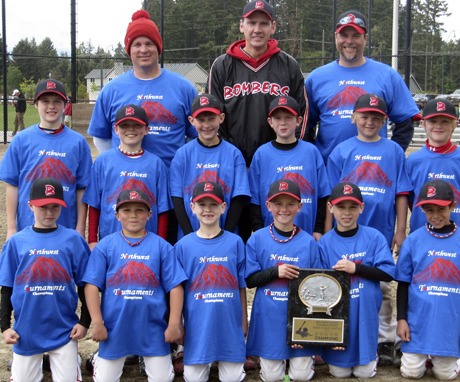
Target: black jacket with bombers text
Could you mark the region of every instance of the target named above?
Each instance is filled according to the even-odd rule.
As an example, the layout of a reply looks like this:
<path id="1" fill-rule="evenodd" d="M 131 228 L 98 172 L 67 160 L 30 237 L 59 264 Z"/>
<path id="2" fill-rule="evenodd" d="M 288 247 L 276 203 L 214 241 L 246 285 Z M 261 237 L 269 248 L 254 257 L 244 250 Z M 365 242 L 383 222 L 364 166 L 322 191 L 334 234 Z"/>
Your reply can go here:
<path id="1" fill-rule="evenodd" d="M 220 136 L 240 149 L 248 167 L 257 148 L 265 143 L 275 139 L 275 135 L 267 121 L 269 104 L 276 97 L 282 95 L 288 95 L 296 99 L 299 104 L 303 121 L 295 135 L 300 139 L 306 139 L 305 129 L 308 111 L 308 107 L 303 76 L 296 60 L 279 48 L 276 40 L 270 39 L 268 43 L 268 50 L 257 61 L 244 52 L 245 41 L 241 40 L 236 42 L 229 47 L 226 54 L 219 56 L 213 63 L 208 79 L 206 92 L 216 95 L 224 105 L 226 115 L 219 132 Z"/>

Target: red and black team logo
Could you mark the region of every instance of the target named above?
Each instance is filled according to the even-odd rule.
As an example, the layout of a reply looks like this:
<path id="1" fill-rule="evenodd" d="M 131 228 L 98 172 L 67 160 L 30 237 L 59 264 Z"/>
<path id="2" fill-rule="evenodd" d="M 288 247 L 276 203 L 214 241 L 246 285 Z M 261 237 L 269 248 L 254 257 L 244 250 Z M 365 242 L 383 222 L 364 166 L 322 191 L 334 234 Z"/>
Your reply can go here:
<path id="1" fill-rule="evenodd" d="M 446 106 L 444 102 L 437 102 L 436 109 L 438 111 L 446 111 Z"/>
<path id="2" fill-rule="evenodd" d="M 354 23 L 355 21 L 355 15 L 351 13 L 347 15 L 348 19 L 349 19 L 348 23 Z"/>
<path id="3" fill-rule="evenodd" d="M 280 106 L 287 105 L 287 99 L 283 97 L 281 97 L 280 99 L 279 97 L 278 105 Z"/>
<path id="4" fill-rule="evenodd" d="M 140 196 L 138 192 L 136 191 L 131 191 L 129 195 L 131 200 L 136 200 L 140 199 Z"/>
<path id="5" fill-rule="evenodd" d="M 212 192 L 214 189 L 214 185 L 210 183 L 205 183 L 204 187 L 204 191 L 207 192 Z"/>
<path id="6" fill-rule="evenodd" d="M 47 90 L 56 89 L 56 83 L 52 81 L 48 81 L 46 85 L 46 88 Z"/>
<path id="7" fill-rule="evenodd" d="M 209 99 L 206 97 L 200 97 L 200 106 L 210 105 L 209 104 Z"/>
<path id="8" fill-rule="evenodd" d="M 55 195 L 55 190 L 54 186 L 50 185 L 45 185 L 45 195 L 47 196 L 51 196 Z"/>
<path id="9" fill-rule="evenodd" d="M 346 195 L 353 194 L 353 190 L 352 186 L 351 186 L 347 184 L 345 186 L 344 184 L 343 194 Z"/>
<path id="10" fill-rule="evenodd" d="M 279 185 L 279 191 L 287 191 L 289 190 L 289 186 L 287 182 L 280 182 Z"/>
<path id="11" fill-rule="evenodd" d="M 257 1 L 255 5 L 256 10 L 258 8 L 264 8 L 264 2 L 262 1 Z"/>
<path id="12" fill-rule="evenodd" d="M 135 113 L 134 108 L 132 107 L 127 107 L 125 110 L 125 115 L 127 116 L 134 115 Z"/>
<path id="13" fill-rule="evenodd" d="M 428 198 L 436 196 L 436 188 L 433 186 L 429 186 L 427 189 L 427 196 Z"/>
<path id="14" fill-rule="evenodd" d="M 374 106 L 377 107 L 379 104 L 379 102 L 377 98 L 373 96 L 371 96 L 370 99 L 370 106 Z"/>

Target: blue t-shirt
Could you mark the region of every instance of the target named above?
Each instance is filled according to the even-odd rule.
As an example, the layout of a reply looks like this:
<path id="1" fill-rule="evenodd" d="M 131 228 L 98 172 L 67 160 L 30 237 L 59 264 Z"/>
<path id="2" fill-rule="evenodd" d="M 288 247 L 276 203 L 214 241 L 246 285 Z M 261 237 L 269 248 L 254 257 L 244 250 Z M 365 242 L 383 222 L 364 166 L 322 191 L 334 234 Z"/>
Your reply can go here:
<path id="1" fill-rule="evenodd" d="M 183 198 L 185 209 L 193 229 L 195 231 L 199 228 L 200 224 L 198 220 L 191 210 L 190 204 L 192 200 L 193 190 L 197 183 L 207 181 L 215 182 L 221 185 L 224 193 L 225 202 L 230 206 L 232 198 L 244 195 L 250 197 L 248 178 L 244 159 L 240 151 L 233 145 L 226 141 L 221 141 L 219 145 L 212 147 L 206 147 L 202 145 L 195 139 L 179 149 L 176 154 L 171 164 L 170 173 L 170 188 L 172 197 L 176 197 Z M 228 209 L 220 218 L 220 226 L 224 227 Z M 179 227 L 179 239 L 183 235 L 182 231 Z"/>
<path id="2" fill-rule="evenodd" d="M 316 144 L 322 155 L 326 164 L 330 153 L 340 142 L 357 135 L 356 126 L 351 123 L 351 117 L 356 100 L 364 93 L 373 93 L 383 98 L 386 102 L 389 119 L 397 124 L 417 115 L 419 111 L 408 88 L 399 74 L 388 65 L 366 58 L 366 63 L 360 66 L 350 68 L 339 65 L 337 60 L 314 70 L 310 73 L 305 82 L 309 103 L 309 119 L 313 127 L 320 122 L 317 134 Z M 382 128 L 379 134 L 383 137 L 387 136 L 387 128 Z"/>
<path id="3" fill-rule="evenodd" d="M 245 250 L 244 245 L 240 237 L 225 230 L 222 235 L 212 239 L 199 238 L 195 232 L 184 237 L 175 244 L 175 254 L 183 268 L 188 278 L 185 288 L 184 319 L 185 332 L 184 355 L 184 364 L 207 364 L 215 361 L 236 362 L 244 363 L 246 352 L 244 333 L 242 327 L 242 308 L 240 296 L 240 289 L 246 287 L 245 277 Z"/>
<path id="4" fill-rule="evenodd" d="M 112 233 L 121 230 L 121 225 L 115 216 L 116 202 L 120 192 L 127 189 L 137 189 L 146 193 L 149 197 L 151 203 L 152 215 L 147 222 L 146 229 L 157 234 L 158 228 L 158 214 L 168 211 L 172 208 L 169 193 L 167 171 L 166 167 L 159 157 L 146 151 L 139 157 L 135 158 L 129 157 L 121 153 L 116 147 L 98 156 L 94 162 L 89 183 L 83 195 L 83 202 L 101 211 L 99 221 L 99 240 Z"/>
<path id="5" fill-rule="evenodd" d="M 71 340 L 70 335 L 72 329 L 79 319 L 76 313 L 78 302 L 76 285 L 83 286 L 82 280 L 89 256 L 90 250 L 84 238 L 74 230 L 60 226 L 53 232 L 43 233 L 35 232 L 30 225 L 14 235 L 5 243 L 0 258 L 0 285 L 13 288 L 11 300 L 14 312 L 14 329 L 19 335 L 21 339 L 12 347 L 15 353 L 27 356 L 38 354 L 57 349 L 65 345 Z"/>
<path id="6" fill-rule="evenodd" d="M 359 276 L 351 275 L 350 300 L 348 323 L 349 327 L 348 344 L 344 351 L 338 351 L 328 348 L 324 349 L 323 356 L 326 362 L 332 365 L 347 368 L 370 363 L 376 359 L 378 339 L 378 315 L 382 300 L 382 295 L 379 282 L 367 279 Z M 391 253 L 386 241 L 382 234 L 373 228 L 360 225 L 356 234 L 351 237 L 342 237 L 334 230 L 329 231 L 318 242 L 321 260 L 323 268 L 329 269 L 342 259 L 346 259 L 370 267 L 376 267 L 394 278 L 395 267 Z"/>
<path id="7" fill-rule="evenodd" d="M 360 216 L 357 223 L 375 228 L 383 234 L 390 246 L 394 235 L 396 216 L 395 201 L 398 194 L 411 192 L 412 187 L 406 171 L 404 153 L 400 146 L 393 141 L 383 138 L 376 142 L 364 142 L 354 137 L 339 144 L 331 153 L 328 161 L 327 170 L 331 189 L 340 182 L 354 182 L 360 189 L 363 197 L 365 209 Z"/>
<path id="8" fill-rule="evenodd" d="M 288 279 L 276 279 L 268 284 L 258 287 L 255 294 L 251 314 L 247 344 L 247 355 L 261 357 L 274 360 L 283 360 L 296 357 L 303 357 L 317 354 L 318 349 L 306 347 L 302 349 L 293 349 L 287 345 L 288 290 Z M 246 246 L 246 277 L 263 270 L 284 264 L 292 264 L 304 268 L 321 268 L 319 258 L 318 247 L 312 236 L 301 230 L 289 241 L 285 243 L 279 243 L 272 238 L 269 231 L 269 227 L 265 227 L 251 234 Z M 287 238 L 280 236 L 273 228 L 273 233 L 279 239 L 284 240 Z"/>
<path id="9" fill-rule="evenodd" d="M 60 132 L 56 134 L 49 134 L 39 129 L 38 125 L 33 125 L 16 135 L 10 144 L 0 164 L 0 180 L 18 188 L 17 225 L 18 231 L 33 224 L 34 216 L 28 205 L 30 197 L 30 187 L 35 180 L 46 177 L 51 177 L 61 182 L 64 190 L 64 199 L 68 208 L 63 208 L 57 224 L 70 228 L 76 228 L 77 220 L 77 200 L 76 191 L 87 187 L 92 161 L 90 149 L 84 137 L 80 134 L 66 127 Z"/>
<path id="10" fill-rule="evenodd" d="M 330 189 L 323 160 L 317 148 L 310 143 L 303 141 L 298 141 L 296 146 L 290 150 L 279 150 L 270 142 L 263 145 L 256 151 L 248 171 L 251 194 L 251 203 L 260 206 L 265 227 L 273 223 L 273 216 L 268 210 L 265 203 L 270 185 L 275 181 L 281 179 L 288 179 L 293 181 L 299 186 L 301 193 L 302 208 L 295 218 L 294 223 L 311 235 L 313 233 L 317 216 L 318 200 L 330 194 Z"/>
<path id="11" fill-rule="evenodd" d="M 426 218 L 420 207 L 415 207 L 417 200 L 419 191 L 424 183 L 434 179 L 440 179 L 449 183 L 452 187 L 457 205 L 451 212 L 450 219 L 460 225 L 460 151 L 457 147 L 453 152 L 445 154 L 441 154 L 431 151 L 425 146 L 419 150 L 409 155 L 406 162 L 407 171 L 411 182 L 413 186 L 413 191 L 411 194 L 410 199 L 413 203 L 410 222 L 410 231 L 413 232 L 425 224 Z"/>
<path id="12" fill-rule="evenodd" d="M 187 279 L 186 275 L 174 255 L 172 246 L 154 233 L 149 232 L 142 242 L 135 246 L 129 245 L 124 239 L 120 232 L 104 237 L 92 251 L 83 279 L 84 282 L 97 286 L 100 290 L 102 295 L 101 305 L 102 317 L 109 337 L 99 345 L 99 357 L 106 359 L 117 359 L 132 354 L 143 356 L 164 356 L 170 353 L 170 345 L 165 342 L 164 333 L 167 327 L 167 301 L 166 294 Z"/>
<path id="13" fill-rule="evenodd" d="M 96 102 L 88 130 L 88 134 L 103 139 L 112 139 L 112 147 L 117 147 L 120 141 L 114 130 L 117 111 L 123 106 L 130 104 L 137 104 L 145 109 L 149 122 L 149 134 L 144 137 L 142 145 L 144 149 L 153 153 L 160 157 L 168 168 L 177 149 L 185 144 L 185 136 L 193 138 L 197 136 L 196 130 L 189 123 L 190 108 L 197 91 L 189 81 L 184 77 L 162 68 L 160 76 L 149 80 L 138 79 L 131 70 L 114 79 L 103 87 Z"/>
<path id="14" fill-rule="evenodd" d="M 410 331 L 410 342 L 402 342 L 401 351 L 409 353 L 424 354 L 460 358 L 460 234 L 458 230 L 451 236 L 447 238 L 436 238 L 429 233 L 425 227 L 421 227 L 407 237 L 402 246 L 397 263 L 395 280 L 410 283 L 409 287 L 407 319 Z"/>

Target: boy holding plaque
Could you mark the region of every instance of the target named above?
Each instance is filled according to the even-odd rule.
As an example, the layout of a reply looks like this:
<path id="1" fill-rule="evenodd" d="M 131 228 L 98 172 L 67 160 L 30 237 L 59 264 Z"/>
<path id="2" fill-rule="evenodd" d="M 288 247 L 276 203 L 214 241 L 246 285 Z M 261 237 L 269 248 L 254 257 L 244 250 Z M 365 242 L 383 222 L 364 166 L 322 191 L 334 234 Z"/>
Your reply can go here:
<path id="1" fill-rule="evenodd" d="M 416 207 L 421 207 L 426 219 L 426 223 L 408 236 L 401 249 L 396 269 L 396 278 L 398 282 L 397 299 L 397 334 L 401 337 L 402 343 L 401 375 L 405 378 L 416 379 L 422 378 L 425 373 L 427 359 L 430 354 L 433 367 L 433 373 L 436 378 L 442 380 L 451 380 L 457 378 L 459 372 L 457 361 L 460 356 L 460 327 L 457 320 L 460 315 L 459 277 L 460 261 L 460 234 L 457 230 L 457 226 L 451 219 L 451 214 L 456 205 L 452 186 L 447 182 L 440 180 L 431 180 L 422 186 L 418 195 Z"/>
<path id="2" fill-rule="evenodd" d="M 339 348 L 325 349 L 323 355 L 324 360 L 329 364 L 330 373 L 336 378 L 347 378 L 353 375 L 358 378 L 370 378 L 375 376 L 377 364 L 378 315 L 382 300 L 382 293 L 380 287 L 380 281 L 388 282 L 393 280 L 395 267 L 389 247 L 384 236 L 374 228 L 358 225 L 357 221 L 364 208 L 363 197 L 358 186 L 350 182 L 342 182 L 333 188 L 328 205 L 329 212 L 333 214 L 336 222 L 335 228 L 324 235 L 318 242 L 321 261 L 323 268 L 329 268 L 351 274 L 348 344 L 346 348 Z"/>
<path id="3" fill-rule="evenodd" d="M 247 345 L 247 356 L 260 356 L 260 376 L 263 381 L 278 381 L 283 380 L 285 373 L 286 360 L 289 359 L 289 376 L 291 380 L 300 381 L 310 380 L 314 374 L 313 366 L 314 362 L 312 356 L 317 353 L 317 349 L 311 348 L 303 348 L 297 345 L 291 347 L 286 344 L 286 336 L 288 301 L 288 280 L 297 278 L 299 274 L 299 268 L 320 268 L 317 245 L 314 238 L 294 224 L 294 220 L 302 207 L 300 190 L 298 185 L 289 179 L 281 179 L 272 183 L 269 189 L 266 205 L 273 217 L 273 223 L 254 232 L 247 242 L 246 249 L 246 283 L 249 288 L 257 287 L 252 309 Z"/>

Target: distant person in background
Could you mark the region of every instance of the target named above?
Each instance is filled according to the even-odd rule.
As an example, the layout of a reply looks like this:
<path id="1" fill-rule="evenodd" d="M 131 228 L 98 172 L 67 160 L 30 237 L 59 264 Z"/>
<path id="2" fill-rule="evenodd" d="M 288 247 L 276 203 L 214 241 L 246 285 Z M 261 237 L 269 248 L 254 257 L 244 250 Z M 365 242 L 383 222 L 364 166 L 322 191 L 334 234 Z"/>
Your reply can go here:
<path id="1" fill-rule="evenodd" d="M 24 95 L 20 90 L 16 89 L 13 92 L 14 101 L 16 113 L 14 124 L 14 129 L 12 135 L 13 136 L 17 135 L 18 130 L 20 131 L 24 130 L 25 127 L 24 122 L 24 115 L 26 111 L 27 106 L 26 104 L 26 100 Z"/>
<path id="2" fill-rule="evenodd" d="M 70 128 L 72 128 L 72 97 L 70 96 L 68 96 L 68 98 L 66 106 L 64 110 L 64 124 Z"/>

